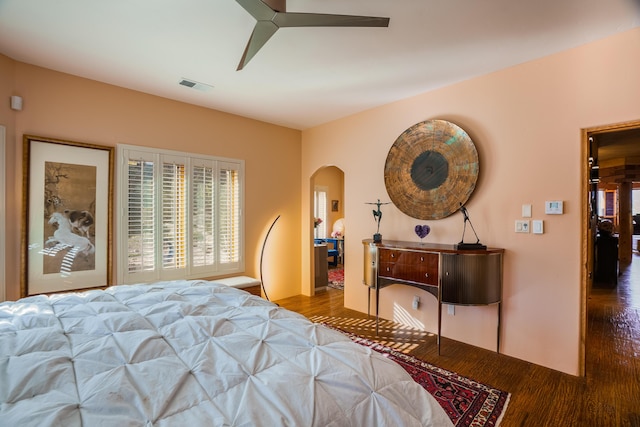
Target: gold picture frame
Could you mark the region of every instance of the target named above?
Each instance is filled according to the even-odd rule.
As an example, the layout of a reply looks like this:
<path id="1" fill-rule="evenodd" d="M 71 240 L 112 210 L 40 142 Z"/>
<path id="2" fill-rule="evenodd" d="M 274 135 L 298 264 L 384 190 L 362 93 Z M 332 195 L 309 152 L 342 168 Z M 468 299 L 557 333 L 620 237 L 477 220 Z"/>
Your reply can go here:
<path id="1" fill-rule="evenodd" d="M 110 286 L 112 281 L 112 231 L 114 147 L 26 135 L 23 138 L 23 218 L 22 222 L 21 287 L 21 296 Z"/>

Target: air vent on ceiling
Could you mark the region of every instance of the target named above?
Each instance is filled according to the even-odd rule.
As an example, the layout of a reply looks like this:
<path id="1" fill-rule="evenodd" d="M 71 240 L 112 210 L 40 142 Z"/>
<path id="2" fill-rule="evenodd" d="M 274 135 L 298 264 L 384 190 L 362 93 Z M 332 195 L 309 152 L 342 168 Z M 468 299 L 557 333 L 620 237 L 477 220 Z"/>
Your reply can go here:
<path id="1" fill-rule="evenodd" d="M 213 86 L 206 84 L 194 81 L 195 80 L 187 79 L 183 78 L 179 83 L 181 85 L 198 90 L 204 92 L 208 92 L 212 90 Z"/>

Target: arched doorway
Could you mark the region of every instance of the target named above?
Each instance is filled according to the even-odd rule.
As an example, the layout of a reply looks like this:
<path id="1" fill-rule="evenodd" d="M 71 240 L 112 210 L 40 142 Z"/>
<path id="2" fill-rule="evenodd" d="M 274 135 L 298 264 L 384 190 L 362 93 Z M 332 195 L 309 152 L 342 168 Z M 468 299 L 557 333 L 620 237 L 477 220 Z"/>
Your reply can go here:
<path id="1" fill-rule="evenodd" d="M 334 289 L 342 290 L 344 286 L 344 236 L 345 232 L 344 207 L 344 173 L 340 168 L 333 166 L 324 166 L 316 171 L 311 178 L 312 202 L 311 210 L 312 218 L 310 225 L 312 236 L 313 272 L 314 286 L 312 286 L 314 293 Z"/>

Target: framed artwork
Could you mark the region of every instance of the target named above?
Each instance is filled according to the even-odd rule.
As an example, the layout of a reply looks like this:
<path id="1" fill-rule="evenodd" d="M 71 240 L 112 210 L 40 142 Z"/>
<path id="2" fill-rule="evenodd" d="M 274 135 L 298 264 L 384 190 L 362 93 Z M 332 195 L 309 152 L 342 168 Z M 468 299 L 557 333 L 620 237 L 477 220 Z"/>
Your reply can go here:
<path id="1" fill-rule="evenodd" d="M 104 146 L 25 135 L 23 141 L 23 176 L 22 275 L 21 291 L 23 296 L 106 286 L 111 285 L 112 247 L 112 217 L 114 148 Z"/>
<path id="2" fill-rule="evenodd" d="M 339 201 L 337 200 L 332 200 L 331 203 L 331 211 L 334 212 L 338 212 L 339 210 Z"/>

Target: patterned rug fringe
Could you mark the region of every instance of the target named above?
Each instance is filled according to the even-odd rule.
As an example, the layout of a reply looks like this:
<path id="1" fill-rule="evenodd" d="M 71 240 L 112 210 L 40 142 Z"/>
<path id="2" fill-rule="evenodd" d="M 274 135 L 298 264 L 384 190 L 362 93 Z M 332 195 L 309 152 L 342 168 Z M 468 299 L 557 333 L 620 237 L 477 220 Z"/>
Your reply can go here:
<path id="1" fill-rule="evenodd" d="M 434 397 L 443 408 L 455 426 L 484 427 L 495 427 L 499 426 L 506 411 L 511 395 L 510 393 L 491 387 L 455 373 L 430 364 L 413 356 L 402 353 L 384 345 L 325 323 L 323 325 L 338 331 L 349 337 L 352 341 L 376 351 L 399 364 L 410 374 L 412 378 Z"/>

